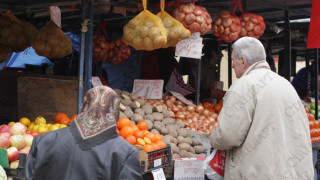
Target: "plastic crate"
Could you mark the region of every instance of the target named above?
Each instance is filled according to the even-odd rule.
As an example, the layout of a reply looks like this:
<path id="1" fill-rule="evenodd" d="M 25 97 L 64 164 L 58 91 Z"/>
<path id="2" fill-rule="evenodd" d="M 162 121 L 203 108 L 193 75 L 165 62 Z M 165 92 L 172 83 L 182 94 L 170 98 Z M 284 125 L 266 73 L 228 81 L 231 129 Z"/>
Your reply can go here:
<path id="1" fill-rule="evenodd" d="M 171 153 L 171 148 L 170 144 L 167 144 L 167 147 L 165 148 L 154 151 L 153 151 L 146 153 L 147 155 L 147 159 L 143 160 L 141 160 L 141 165 L 143 173 L 147 173 L 152 171 L 152 170 L 164 167 L 171 165 L 172 154 Z"/>
<path id="2" fill-rule="evenodd" d="M 19 156 L 19 163 L 18 168 L 14 168 L 4 167 L 4 169 L 6 172 L 7 177 L 12 177 L 13 180 L 24 180 L 25 178 L 25 172 L 26 158 L 27 158 L 26 154 L 22 153 L 20 153 Z"/>

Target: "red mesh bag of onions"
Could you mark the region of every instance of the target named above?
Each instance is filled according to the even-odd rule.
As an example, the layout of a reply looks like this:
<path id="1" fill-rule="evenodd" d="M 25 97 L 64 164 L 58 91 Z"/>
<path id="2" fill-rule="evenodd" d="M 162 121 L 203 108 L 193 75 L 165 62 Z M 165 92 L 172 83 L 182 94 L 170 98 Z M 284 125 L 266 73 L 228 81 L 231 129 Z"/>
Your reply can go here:
<path id="1" fill-rule="evenodd" d="M 187 4 L 183 4 L 173 11 L 173 17 L 182 23 L 186 29 L 187 28 L 191 33 L 200 32 L 201 36 L 202 35 L 210 31 L 212 27 L 211 22 L 212 24 L 212 19 L 210 14 L 207 12 L 206 8 L 199 6 L 192 4 L 194 3 L 189 3 Z"/>
<path id="2" fill-rule="evenodd" d="M 232 42 L 236 40 L 240 37 L 241 26 L 240 19 L 232 12 L 225 12 L 225 11 L 221 13 L 220 14 L 214 21 L 213 30 L 213 34 L 219 39 L 217 40 L 222 40 L 226 42 Z"/>
<path id="3" fill-rule="evenodd" d="M 250 13 L 243 13 L 240 18 L 241 20 L 241 26 L 242 28 L 240 33 L 240 37 L 248 36 L 258 38 L 263 34 L 266 27 L 264 20 L 262 16 Z"/>
<path id="4" fill-rule="evenodd" d="M 105 37 L 107 37 L 107 35 L 106 31 L 104 27 L 105 27 L 105 22 L 100 22 L 98 26 L 97 31 L 93 38 L 93 55 L 92 53 L 93 58 L 93 62 L 96 63 L 103 61 L 106 61 L 108 57 L 107 54 L 108 56 L 109 45 Z M 100 35 L 100 31 L 104 34 L 102 35 L 101 33 Z"/>
<path id="5" fill-rule="evenodd" d="M 109 50 L 107 54 L 107 57 L 106 62 L 107 62 L 111 64 L 116 65 L 122 63 L 123 63 L 129 58 L 130 54 L 130 50 L 129 46 L 122 41 L 122 38 L 115 38 L 117 39 L 113 39 L 110 43 L 109 41 Z"/>

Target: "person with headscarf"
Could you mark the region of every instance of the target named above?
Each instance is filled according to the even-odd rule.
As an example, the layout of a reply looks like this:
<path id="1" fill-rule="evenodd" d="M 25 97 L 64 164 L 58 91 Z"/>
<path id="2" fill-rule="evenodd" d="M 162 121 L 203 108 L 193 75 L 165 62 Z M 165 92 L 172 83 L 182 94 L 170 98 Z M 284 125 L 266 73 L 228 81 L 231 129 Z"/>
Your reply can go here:
<path id="1" fill-rule="evenodd" d="M 118 135 L 116 131 L 116 124 L 119 112 L 119 99 L 116 93 L 111 88 L 104 86 L 98 86 L 89 90 L 84 97 L 81 112 L 68 127 L 40 135 L 34 138 L 32 146 L 26 164 L 26 179 L 45 180 L 99 180 L 123 180 L 127 179 L 134 180 L 142 180 L 139 159 L 139 154 L 136 148 L 131 145 Z"/>

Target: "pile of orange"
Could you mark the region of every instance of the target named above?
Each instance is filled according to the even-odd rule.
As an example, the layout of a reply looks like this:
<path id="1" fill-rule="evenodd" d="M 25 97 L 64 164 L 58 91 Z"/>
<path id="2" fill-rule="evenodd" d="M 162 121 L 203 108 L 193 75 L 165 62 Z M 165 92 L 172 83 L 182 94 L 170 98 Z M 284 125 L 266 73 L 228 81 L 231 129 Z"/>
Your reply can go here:
<path id="1" fill-rule="evenodd" d="M 74 114 L 73 117 L 72 115 L 70 119 L 67 115 L 68 114 L 63 113 L 60 113 L 56 114 L 55 118 L 55 122 L 58 123 L 68 125 L 72 122 L 77 115 L 78 114 Z"/>
<path id="2" fill-rule="evenodd" d="M 204 108 L 209 110 L 210 112 L 219 114 L 222 108 L 223 104 L 223 99 L 221 100 L 216 104 L 211 103 L 207 102 L 204 102 L 203 105 Z"/>
<path id="3" fill-rule="evenodd" d="M 128 142 L 133 145 L 139 145 L 143 147 L 143 151 L 148 152 L 154 151 L 160 149 L 167 147 L 166 143 L 162 140 L 162 138 L 160 134 L 153 133 L 149 131 L 148 130 L 148 125 L 145 121 L 141 121 L 136 125 L 129 120 L 131 119 L 125 118 L 120 118 L 117 123 L 117 131 L 121 137 L 122 137 Z"/>
<path id="4" fill-rule="evenodd" d="M 319 142 L 320 140 L 320 125 L 319 121 L 315 120 L 314 116 L 310 113 L 309 112 L 307 108 L 305 108 L 305 110 L 307 114 L 309 122 L 310 129 L 310 133 L 311 141 L 312 143 Z"/>

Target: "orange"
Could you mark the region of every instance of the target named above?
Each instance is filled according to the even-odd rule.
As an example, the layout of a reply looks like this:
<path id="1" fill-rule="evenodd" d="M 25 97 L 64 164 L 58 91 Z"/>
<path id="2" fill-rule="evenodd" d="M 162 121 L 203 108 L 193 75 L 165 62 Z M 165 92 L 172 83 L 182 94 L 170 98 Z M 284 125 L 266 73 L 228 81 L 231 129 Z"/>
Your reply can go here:
<path id="1" fill-rule="evenodd" d="M 146 144 L 151 144 L 151 140 L 149 138 L 145 137 L 142 139 L 144 140 Z"/>
<path id="2" fill-rule="evenodd" d="M 140 121 L 137 125 L 137 127 L 141 130 L 148 130 L 148 124 L 144 121 Z"/>
<path id="3" fill-rule="evenodd" d="M 64 116 L 60 118 L 59 122 L 60 124 L 69 125 L 70 121 L 70 118 L 66 116 Z"/>
<path id="4" fill-rule="evenodd" d="M 73 119 L 77 117 L 77 114 L 73 114 L 75 115 L 72 115 L 70 119 L 71 119 L 72 122 L 73 120 Z"/>
<path id="5" fill-rule="evenodd" d="M 206 102 L 205 103 L 204 101 L 203 106 L 205 109 L 209 109 L 211 105 L 210 103 Z"/>
<path id="6" fill-rule="evenodd" d="M 154 133 L 150 132 L 146 134 L 145 137 L 148 137 L 146 138 L 150 139 L 151 142 L 157 142 L 155 141 L 155 137 Z"/>
<path id="7" fill-rule="evenodd" d="M 139 130 L 134 132 L 134 136 L 137 138 L 143 138 L 144 136 L 142 131 Z"/>
<path id="8" fill-rule="evenodd" d="M 135 124 L 131 123 L 130 126 L 132 128 L 133 132 L 139 131 L 139 129 Z"/>
<path id="9" fill-rule="evenodd" d="M 211 109 L 208 109 L 211 113 L 215 113 L 215 110 L 213 108 L 209 108 Z"/>
<path id="10" fill-rule="evenodd" d="M 133 131 L 131 127 L 129 126 L 124 126 L 120 131 L 120 135 L 125 138 L 130 135 L 133 135 Z"/>
<path id="11" fill-rule="evenodd" d="M 137 138 L 137 144 L 143 146 L 145 145 L 145 141 L 143 139 L 139 138 Z"/>
<path id="12" fill-rule="evenodd" d="M 314 122 L 315 126 L 315 128 L 320 128 L 320 124 L 319 121 L 315 120 Z"/>
<path id="13" fill-rule="evenodd" d="M 59 123 L 61 122 L 59 122 L 62 117 L 66 117 L 68 116 L 64 113 L 59 113 L 57 114 L 56 114 L 55 118 L 55 122 Z"/>
<path id="14" fill-rule="evenodd" d="M 162 140 L 158 141 L 157 140 L 156 145 L 157 143 L 160 149 L 168 147 L 167 146 L 167 144 Z"/>
<path id="15" fill-rule="evenodd" d="M 162 140 L 162 136 L 159 134 L 155 133 L 154 136 L 155 134 L 155 142 L 160 141 L 158 140 Z"/>
<path id="16" fill-rule="evenodd" d="M 154 150 L 158 150 L 159 149 L 159 145 L 155 143 L 151 143 L 151 145 L 152 145 Z"/>
<path id="17" fill-rule="evenodd" d="M 214 109 L 216 112 L 220 112 L 222 107 L 222 104 L 218 103 L 220 104 L 216 104 L 214 107 Z"/>
<path id="18" fill-rule="evenodd" d="M 151 144 L 147 144 L 143 146 L 143 151 L 148 152 L 150 152 L 154 150 L 152 145 Z"/>
<path id="19" fill-rule="evenodd" d="M 117 123 L 117 127 L 121 130 L 122 128 L 126 126 L 130 126 L 132 124 L 130 120 L 127 118 L 120 118 Z"/>
<path id="20" fill-rule="evenodd" d="M 137 141 L 136 142 L 136 137 L 132 135 L 128 135 L 125 139 L 126 141 L 133 145 L 135 145 Z"/>

